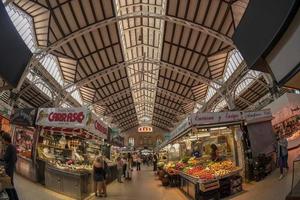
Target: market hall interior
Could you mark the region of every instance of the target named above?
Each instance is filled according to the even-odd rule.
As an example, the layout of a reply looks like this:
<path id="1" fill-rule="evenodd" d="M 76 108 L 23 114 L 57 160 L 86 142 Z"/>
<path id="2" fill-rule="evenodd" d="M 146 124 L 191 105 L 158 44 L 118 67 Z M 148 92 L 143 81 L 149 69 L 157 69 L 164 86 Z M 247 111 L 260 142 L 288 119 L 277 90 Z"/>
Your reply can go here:
<path id="1" fill-rule="evenodd" d="M 140 200 L 144 199 L 183 200 L 210 200 L 227 199 L 250 200 L 289 200 L 300 199 L 300 56 L 300 4 L 299 0 L 125 0 L 0 0 L 0 200 L 71 199 L 109 199 Z"/>

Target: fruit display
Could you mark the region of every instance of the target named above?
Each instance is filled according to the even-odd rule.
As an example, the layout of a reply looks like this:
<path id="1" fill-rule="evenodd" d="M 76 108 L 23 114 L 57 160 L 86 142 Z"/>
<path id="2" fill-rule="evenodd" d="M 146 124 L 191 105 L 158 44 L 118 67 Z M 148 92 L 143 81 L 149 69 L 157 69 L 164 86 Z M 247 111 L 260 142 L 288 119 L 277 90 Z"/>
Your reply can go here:
<path id="1" fill-rule="evenodd" d="M 172 174 L 178 174 L 178 170 L 174 169 L 176 168 L 176 164 L 173 162 L 168 162 L 165 166 L 164 164 L 164 169 L 167 173 Z"/>
<path id="2" fill-rule="evenodd" d="M 161 161 L 157 163 L 157 167 L 160 168 L 164 167 L 165 164 L 166 163 Z"/>
<path id="3" fill-rule="evenodd" d="M 186 163 L 178 162 L 177 164 L 176 162 L 175 169 L 181 171 L 188 165 Z"/>
<path id="4" fill-rule="evenodd" d="M 219 170 L 214 172 L 215 176 L 219 177 L 227 175 L 230 173 L 231 173 L 231 171 L 223 169 L 221 169 Z"/>
<path id="5" fill-rule="evenodd" d="M 199 160 L 196 159 L 196 157 L 192 157 L 186 162 L 190 165 L 195 165 L 199 163 Z"/>
<path id="6" fill-rule="evenodd" d="M 200 171 L 199 171 L 193 174 L 193 176 L 194 176 L 202 180 L 210 180 L 215 179 L 215 177 L 210 171 L 210 170 L 205 169 Z"/>
<path id="7" fill-rule="evenodd" d="M 192 176 L 195 176 L 193 175 L 203 170 L 204 168 L 201 166 L 195 166 L 197 167 L 193 167 L 188 170 L 187 173 L 188 174 Z"/>
<path id="8" fill-rule="evenodd" d="M 223 162 L 218 162 L 209 164 L 208 167 L 214 175 L 218 177 L 219 176 L 225 176 L 229 174 L 233 171 L 237 169 L 231 161 L 221 161 Z"/>

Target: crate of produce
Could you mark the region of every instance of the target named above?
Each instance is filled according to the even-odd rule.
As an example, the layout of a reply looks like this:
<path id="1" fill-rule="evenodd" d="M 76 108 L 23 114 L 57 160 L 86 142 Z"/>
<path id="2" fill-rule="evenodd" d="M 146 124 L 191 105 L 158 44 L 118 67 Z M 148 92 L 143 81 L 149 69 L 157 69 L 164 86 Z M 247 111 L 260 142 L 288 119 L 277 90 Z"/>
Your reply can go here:
<path id="1" fill-rule="evenodd" d="M 221 188 L 220 187 L 220 185 L 219 180 L 215 179 L 214 180 L 202 182 L 199 182 L 199 187 L 200 191 L 205 192 L 217 189 Z"/>

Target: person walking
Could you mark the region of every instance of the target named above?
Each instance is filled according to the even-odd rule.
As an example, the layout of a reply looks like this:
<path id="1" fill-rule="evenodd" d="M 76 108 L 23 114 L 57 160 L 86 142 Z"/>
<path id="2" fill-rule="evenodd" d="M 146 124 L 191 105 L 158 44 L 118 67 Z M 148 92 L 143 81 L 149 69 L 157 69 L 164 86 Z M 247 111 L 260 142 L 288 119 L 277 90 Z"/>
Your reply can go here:
<path id="1" fill-rule="evenodd" d="M 126 178 L 127 162 L 127 160 L 125 156 L 122 158 L 123 166 L 123 177 Z"/>
<path id="2" fill-rule="evenodd" d="M 142 160 L 139 154 L 137 157 L 137 171 L 140 171 L 141 170 L 141 166 Z"/>
<path id="3" fill-rule="evenodd" d="M 280 175 L 279 180 L 280 180 L 285 176 L 284 169 L 285 168 L 287 174 L 288 168 L 288 151 L 287 146 L 288 148 L 288 140 L 281 135 L 280 136 L 278 143 L 278 149 L 277 153 L 278 161 L 280 169 Z"/>
<path id="4" fill-rule="evenodd" d="M 153 171 L 157 171 L 157 166 L 158 158 L 156 154 L 154 154 L 153 159 Z"/>
<path id="5" fill-rule="evenodd" d="M 127 158 L 127 163 L 126 174 L 126 178 L 127 180 L 131 180 L 132 176 L 132 172 L 133 158 L 130 153 L 128 153 Z"/>
<path id="6" fill-rule="evenodd" d="M 118 181 L 119 183 L 123 183 L 122 180 L 122 176 L 123 166 L 123 162 L 120 156 L 118 156 L 116 160 L 117 166 L 117 171 L 118 175 L 117 173 Z"/>
<path id="7" fill-rule="evenodd" d="M 96 198 L 98 196 L 102 196 L 107 197 L 106 186 L 106 180 L 105 173 L 106 175 L 105 168 L 105 162 L 102 156 L 97 156 L 94 162 L 93 167 L 94 188 Z"/>

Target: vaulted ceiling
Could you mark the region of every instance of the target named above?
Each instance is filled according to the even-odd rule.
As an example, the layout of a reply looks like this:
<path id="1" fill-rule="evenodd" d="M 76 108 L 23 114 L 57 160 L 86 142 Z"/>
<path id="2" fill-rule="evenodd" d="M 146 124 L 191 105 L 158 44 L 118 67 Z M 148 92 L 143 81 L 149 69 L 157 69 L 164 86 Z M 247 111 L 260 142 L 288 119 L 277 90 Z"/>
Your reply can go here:
<path id="1" fill-rule="evenodd" d="M 78 89 L 85 104 L 93 106 L 99 115 L 112 117 L 112 123 L 117 124 L 123 131 L 144 123 L 149 123 L 160 128 L 169 129 L 189 113 L 193 111 L 196 105 L 205 103 L 209 88 L 216 85 L 221 87 L 229 53 L 235 48 L 231 38 L 248 4 L 248 0 L 15 0 L 13 4 L 32 17 L 37 44 L 41 52 L 50 53 L 57 57 L 62 75 L 66 84 L 63 89 L 67 90 L 75 85 Z M 239 101 L 239 106 L 243 107 L 245 102 Z M 260 90 L 261 95 L 265 94 L 265 90 Z M 243 98 L 248 98 L 246 93 Z"/>

